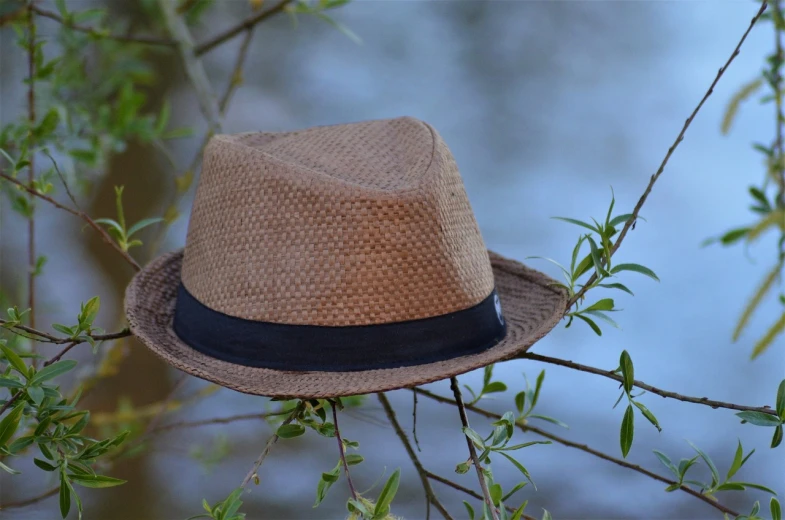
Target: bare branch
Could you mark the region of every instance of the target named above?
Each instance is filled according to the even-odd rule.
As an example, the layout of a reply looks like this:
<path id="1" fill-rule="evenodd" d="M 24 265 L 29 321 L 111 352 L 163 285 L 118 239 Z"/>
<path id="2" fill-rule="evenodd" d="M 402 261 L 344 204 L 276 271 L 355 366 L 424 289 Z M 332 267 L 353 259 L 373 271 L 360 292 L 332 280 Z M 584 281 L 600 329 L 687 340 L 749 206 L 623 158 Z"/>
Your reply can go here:
<path id="1" fill-rule="evenodd" d="M 640 381 L 634 380 L 634 386 L 665 398 L 670 398 L 686 402 L 705 405 L 715 409 L 722 408 L 744 411 L 755 411 L 776 416 L 776 412 L 767 405 L 759 407 L 740 405 L 732 403 L 712 400 L 705 397 L 701 398 L 686 396 L 678 393 L 660 389 Z M 518 355 L 517 358 L 522 359 L 529 359 L 566 367 L 576 370 L 598 375 L 620 382 L 624 379 L 612 371 L 608 371 L 562 359 L 527 352 Z"/>
<path id="2" fill-rule="evenodd" d="M 668 150 L 656 173 L 651 176 L 649 183 L 633 210 L 631 218 L 627 220 L 610 251 L 611 256 L 618 250 L 631 227 L 635 224 L 640 211 L 647 199 L 655 183 L 662 173 L 669 159 L 684 137 L 685 133 L 701 108 L 710 95 L 718 82 L 731 63 L 740 52 L 741 47 L 755 24 L 767 8 L 767 2 L 764 1 L 756 14 L 751 20 L 749 25 L 727 61 L 719 70 L 715 78 L 699 103 L 685 122 L 676 139 Z M 565 315 L 573 305 L 582 298 L 588 289 L 598 279 L 595 272 L 577 293 L 568 301 Z"/>
<path id="3" fill-rule="evenodd" d="M 275 6 L 265 11 L 250 16 L 237 25 L 227 30 L 210 40 L 197 46 L 194 50 L 195 56 L 200 56 L 208 52 L 223 43 L 233 38 L 245 30 L 252 29 L 255 25 L 280 12 L 294 0 L 283 0 Z"/>
<path id="4" fill-rule="evenodd" d="M 419 476 L 426 496 L 426 501 L 428 505 L 433 505 L 441 514 L 447 520 L 452 520 L 452 517 L 444 506 L 438 499 L 429 482 L 427 470 L 423 467 L 396 417 L 395 412 L 384 393 L 377 393 L 377 396 L 385 412 L 397 435 L 401 441 Z"/>
<path id="5" fill-rule="evenodd" d="M 346 459 L 344 445 L 340 433 L 338 422 L 337 404 L 335 401 L 331 401 L 334 428 L 339 449 L 340 459 L 342 462 L 348 485 L 353 499 L 358 501 L 358 495 L 352 481 L 348 464 Z"/>
<path id="6" fill-rule="evenodd" d="M 481 465 L 473 443 L 469 437 L 465 435 L 466 440 L 471 459 L 476 470 L 484 498 L 486 504 L 491 513 L 493 520 L 498 520 L 498 513 L 490 496 Z M 463 402 L 458 382 L 456 377 L 450 377 L 451 387 L 455 397 L 455 403 L 459 410 L 460 417 L 463 428 L 466 429 L 470 428 L 465 406 Z"/>
<path id="7" fill-rule="evenodd" d="M 3 510 L 15 508 L 20 508 L 28 506 L 37 503 L 58 493 L 60 487 L 59 485 L 42 493 L 33 497 L 29 498 L 6 504 L 0 504 L 0 510 Z"/>
<path id="8" fill-rule="evenodd" d="M 0 178 L 1 178 L 18 186 L 27 192 L 46 201 L 56 207 L 82 219 L 100 235 L 103 241 L 109 245 L 114 249 L 137 271 L 141 270 L 141 266 L 109 236 L 107 232 L 102 228 L 88 215 L 80 210 L 75 210 L 61 204 L 52 198 L 37 191 L 27 186 L 23 183 L 12 177 L 0 172 Z"/>
<path id="9" fill-rule="evenodd" d="M 479 500 L 483 500 L 483 496 L 469 488 L 463 486 L 446 478 L 426 470 L 426 475 L 429 479 L 434 480 L 473 497 Z M 523 514 L 522 518 L 529 520 L 537 520 L 536 518 Z M 510 512 L 514 512 L 517 510 L 509 505 L 504 507 Z"/>
<path id="10" fill-rule="evenodd" d="M 240 487 L 245 488 L 249 482 L 253 479 L 262 463 L 263 463 L 273 445 L 279 438 L 276 432 L 274 433 L 267 442 L 262 452 L 255 462 L 252 468 L 243 480 Z M 283 422 L 282 425 L 290 424 L 302 411 L 304 408 L 304 403 L 301 401 Z"/>

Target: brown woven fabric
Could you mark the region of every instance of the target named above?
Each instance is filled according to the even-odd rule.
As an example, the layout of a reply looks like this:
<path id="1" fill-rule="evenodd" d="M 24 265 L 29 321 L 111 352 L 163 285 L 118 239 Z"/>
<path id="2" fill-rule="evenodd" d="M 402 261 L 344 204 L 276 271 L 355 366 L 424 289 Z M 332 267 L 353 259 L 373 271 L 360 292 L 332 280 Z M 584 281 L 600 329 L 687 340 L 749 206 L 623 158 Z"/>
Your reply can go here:
<path id="1" fill-rule="evenodd" d="M 508 329 L 507 337 L 493 348 L 476 355 L 466 356 L 436 363 L 392 369 L 344 372 L 292 372 L 242 366 L 215 359 L 200 353 L 182 342 L 172 330 L 176 287 L 179 281 L 183 257 L 182 250 L 162 256 L 150 264 L 134 278 L 126 293 L 127 316 L 134 335 L 168 363 L 195 376 L 244 393 L 276 397 L 324 398 L 369 393 L 419 385 L 443 379 L 510 358 L 525 350 L 551 330 L 560 320 L 567 301 L 566 294 L 554 287 L 552 279 L 515 261 L 490 252 L 495 281 Z"/>
<path id="2" fill-rule="evenodd" d="M 441 315 L 471 307 L 486 298 L 493 288 L 493 278 L 480 234 L 453 157 L 440 137 L 428 125 L 410 118 L 315 128 L 294 133 L 222 135 L 212 139 L 205 151 L 204 164 L 190 219 L 182 275 L 184 286 L 203 304 L 234 317 L 277 323 L 341 326 L 397 322 Z"/>
<path id="3" fill-rule="evenodd" d="M 141 341 L 169 363 L 192 374 L 242 392 L 279 397 L 326 397 L 367 393 L 417 385 L 456 375 L 512 356 L 533 344 L 555 326 L 564 312 L 567 296 L 545 275 L 490 252 L 486 250 L 453 157 L 436 130 L 412 117 L 315 128 L 289 133 L 253 133 L 213 136 L 205 151 L 204 164 L 191 215 L 185 249 L 157 259 L 134 277 L 126 293 L 125 307 L 131 329 Z M 473 307 L 497 289 L 508 328 L 506 339 L 482 353 L 434 363 L 391 369 L 344 372 L 299 372 L 247 367 L 215 359 L 188 347 L 172 330 L 176 290 L 181 281 L 193 296 L 212 310 L 248 320 L 299 325 L 343 326 L 394 323 L 443 315 Z"/>

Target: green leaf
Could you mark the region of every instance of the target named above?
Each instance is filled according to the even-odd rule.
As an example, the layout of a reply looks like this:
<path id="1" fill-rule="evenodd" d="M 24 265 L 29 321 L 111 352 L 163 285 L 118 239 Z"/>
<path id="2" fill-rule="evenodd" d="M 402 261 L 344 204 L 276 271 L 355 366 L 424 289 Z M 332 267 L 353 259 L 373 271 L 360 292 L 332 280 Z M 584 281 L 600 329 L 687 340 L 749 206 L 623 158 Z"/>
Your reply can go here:
<path id="1" fill-rule="evenodd" d="M 596 302 L 590 306 L 582 310 L 582 312 L 595 311 L 610 311 L 614 310 L 614 300 L 610 298 L 605 298 Z"/>
<path id="2" fill-rule="evenodd" d="M 98 296 L 95 296 L 87 302 L 83 304 L 79 317 L 79 324 L 83 330 L 90 326 L 93 322 L 100 308 L 100 300 Z"/>
<path id="3" fill-rule="evenodd" d="M 55 466 L 43 460 L 36 458 L 34 458 L 34 464 L 41 469 L 48 472 L 56 471 L 58 469 L 57 466 Z"/>
<path id="4" fill-rule="evenodd" d="M 744 486 L 737 483 L 731 482 L 727 482 L 718 486 L 715 491 L 726 491 L 731 490 L 742 491 L 746 490 Z"/>
<path id="5" fill-rule="evenodd" d="M 630 263 L 624 264 L 617 264 L 611 269 L 611 273 L 614 274 L 625 271 L 631 271 L 643 274 L 659 282 L 660 280 L 653 271 L 646 267 L 638 264 Z"/>
<path id="6" fill-rule="evenodd" d="M 524 408 L 525 407 L 526 393 L 524 390 L 515 395 L 515 401 L 516 409 L 518 410 L 519 414 L 523 414 Z M 2 382 L 0 380 L 0 386 L 2 386 Z"/>
<path id="7" fill-rule="evenodd" d="M 611 283 L 609 284 L 598 284 L 598 287 L 602 287 L 610 289 L 616 289 L 624 291 L 633 296 L 634 296 L 634 293 L 628 288 L 624 285 L 620 283 Z"/>
<path id="8" fill-rule="evenodd" d="M 60 510 L 61 514 L 64 519 L 67 517 L 70 510 L 71 502 L 70 494 L 70 490 L 68 486 L 64 475 L 61 475 L 59 496 L 59 500 Z"/>
<path id="9" fill-rule="evenodd" d="M 623 350 L 620 357 L 620 367 L 622 372 L 624 389 L 628 394 L 632 391 L 634 384 L 634 369 L 632 360 L 627 351 Z"/>
<path id="10" fill-rule="evenodd" d="M 750 97 L 763 86 L 763 79 L 759 77 L 742 85 L 731 98 L 726 108 L 721 125 L 721 130 L 722 134 L 727 134 L 731 127 L 741 103 Z"/>
<path id="11" fill-rule="evenodd" d="M 159 217 L 154 218 L 150 218 L 144 219 L 134 224 L 127 232 L 127 238 L 129 238 L 139 231 L 147 227 L 160 222 L 164 221 L 164 219 Z"/>
<path id="12" fill-rule="evenodd" d="M 531 414 L 527 417 L 531 418 L 535 418 L 543 420 L 562 427 L 568 429 L 570 427 L 565 423 L 557 419 L 551 417 L 538 414 Z"/>
<path id="13" fill-rule="evenodd" d="M 15 389 L 24 388 L 24 384 L 18 380 L 6 377 L 0 377 L 0 387 L 11 388 Z"/>
<path id="14" fill-rule="evenodd" d="M 582 221 L 570 218 L 562 217 L 552 217 L 552 219 L 558 220 L 566 222 L 583 227 L 590 230 L 595 232 L 600 233 L 599 229 L 592 225 Z"/>
<path id="15" fill-rule="evenodd" d="M 398 489 L 400 478 L 400 469 L 396 469 L 387 481 L 378 498 L 374 511 L 374 517 L 384 511 L 389 510 L 390 505 L 396 494 Z"/>
<path id="16" fill-rule="evenodd" d="M 104 488 L 118 486 L 127 482 L 124 480 L 106 476 L 98 475 L 86 475 L 68 474 L 69 479 L 75 483 L 87 488 Z"/>
<path id="17" fill-rule="evenodd" d="M 776 338 L 778 336 L 785 330 L 785 313 L 784 312 L 777 321 L 756 344 L 751 355 L 751 359 L 754 359 L 766 350 Z"/>
<path id="18" fill-rule="evenodd" d="M 547 510 L 543 509 L 543 513 L 542 520 L 553 520 L 552 517 L 551 513 Z"/>
<path id="19" fill-rule="evenodd" d="M 737 448 L 735 454 L 734 459 L 729 469 L 725 480 L 727 481 L 741 468 L 743 461 L 743 448 L 740 440 L 738 440 Z"/>
<path id="20" fill-rule="evenodd" d="M 297 437 L 303 435 L 305 432 L 305 427 L 300 424 L 286 424 L 279 427 L 276 433 L 279 437 L 285 439 Z"/>
<path id="21" fill-rule="evenodd" d="M 525 482 L 519 482 L 507 493 L 502 497 L 502 502 L 505 502 L 511 497 L 518 491 L 526 486 L 528 484 Z"/>
<path id="22" fill-rule="evenodd" d="M 113 229 L 120 237 L 125 237 L 125 231 L 119 223 L 112 219 L 106 218 L 100 218 L 98 219 L 94 219 L 94 223 L 102 224 L 106 225 L 109 229 Z"/>
<path id="23" fill-rule="evenodd" d="M 616 228 L 620 224 L 625 223 L 633 217 L 633 214 L 629 213 L 617 216 L 610 221 L 610 226 Z M 636 217 L 641 220 L 646 220 L 641 217 Z"/>
<path id="24" fill-rule="evenodd" d="M 19 401 L 16 405 L 0 422 L 0 446 L 4 446 L 12 437 L 18 428 L 26 403 L 23 401 Z"/>
<path id="25" fill-rule="evenodd" d="M 608 273 L 604 266 L 602 262 L 602 257 L 599 251 L 599 249 L 595 241 L 589 236 L 587 240 L 590 246 L 590 252 L 593 264 L 596 272 L 597 278 L 607 277 Z"/>
<path id="26" fill-rule="evenodd" d="M 1 469 L 6 472 L 13 475 L 21 474 L 21 472 L 17 470 L 15 470 L 6 465 L 0 461 L 0 469 Z"/>
<path id="27" fill-rule="evenodd" d="M 661 452 L 657 450 L 653 450 L 653 452 L 660 462 L 668 469 L 678 478 L 680 477 L 679 472 L 673 464 L 668 456 Z"/>
<path id="28" fill-rule="evenodd" d="M 27 379 L 29 375 L 29 371 L 26 365 L 19 355 L 10 348 L 6 346 L 2 343 L 0 343 L 0 348 L 9 364 Z"/>
<path id="29" fill-rule="evenodd" d="M 42 388 L 36 386 L 32 386 L 26 389 L 28 395 L 36 405 L 40 405 L 44 397 L 44 392 Z"/>
<path id="30" fill-rule="evenodd" d="M 782 380 L 778 387 L 776 398 L 776 411 L 778 415 L 781 419 L 785 420 L 785 380 Z"/>
<path id="31" fill-rule="evenodd" d="M 68 336 L 69 337 L 73 336 L 76 332 L 73 327 L 68 327 L 64 325 L 56 323 L 55 323 L 51 325 L 53 329 L 59 332 Z"/>
<path id="32" fill-rule="evenodd" d="M 733 341 L 737 341 L 745 327 L 746 327 L 753 313 L 757 308 L 765 296 L 774 285 L 781 271 L 781 266 L 778 262 L 768 273 L 756 290 L 754 294 L 745 307 L 734 330 L 732 337 Z"/>
<path id="33" fill-rule="evenodd" d="M 773 490 L 772 489 L 762 485 L 753 483 L 743 482 L 737 482 L 735 483 L 740 484 L 746 487 L 764 491 L 773 495 L 777 495 L 777 493 Z"/>
<path id="34" fill-rule="evenodd" d="M 507 390 L 506 384 L 500 381 L 496 381 L 491 383 L 484 387 L 482 393 L 484 394 L 504 392 Z"/>
<path id="35" fill-rule="evenodd" d="M 777 447 L 781 444 L 783 437 L 783 424 L 779 424 L 775 429 L 770 446 L 772 449 Z"/>
<path id="36" fill-rule="evenodd" d="M 711 472 L 713 481 L 712 484 L 715 485 L 720 481 L 719 473 L 716 467 L 711 459 L 701 450 L 689 441 L 688 442 L 703 460 L 709 468 Z"/>
<path id="37" fill-rule="evenodd" d="M 469 516 L 469 520 L 474 520 L 475 518 L 475 512 L 473 508 L 467 501 L 463 501 L 463 503 L 466 509 Z"/>
<path id="38" fill-rule="evenodd" d="M 736 416 L 745 421 L 756 426 L 771 427 L 775 427 L 781 423 L 781 420 L 776 417 L 763 412 L 753 411 L 743 411 L 736 413 Z"/>
<path id="39" fill-rule="evenodd" d="M 351 466 L 351 465 L 355 465 L 359 464 L 364 461 L 364 457 L 358 454 L 347 454 L 345 457 L 347 464 Z"/>
<path id="40" fill-rule="evenodd" d="M 494 482 L 489 488 L 489 493 L 493 504 L 498 507 L 501 502 L 503 494 L 503 490 L 500 484 Z"/>
<path id="41" fill-rule="evenodd" d="M 632 404 L 636 406 L 640 410 L 642 414 L 652 425 L 656 427 L 659 432 L 663 431 L 658 422 L 658 421 L 652 412 L 644 405 L 638 401 L 632 400 Z"/>
<path id="42" fill-rule="evenodd" d="M 770 508 L 772 520 L 782 520 L 782 510 L 779 501 L 773 496 L 770 501 Z"/>
<path id="43" fill-rule="evenodd" d="M 485 444 L 483 440 L 479 435 L 479 434 L 469 427 L 463 427 L 462 430 L 465 435 L 470 439 L 475 446 L 482 450 L 486 449 L 485 448 Z"/>
<path id="44" fill-rule="evenodd" d="M 738 241 L 743 238 L 749 233 L 750 229 L 749 227 L 744 227 L 731 230 L 727 232 L 719 237 L 720 242 L 724 245 L 730 245 Z"/>
<path id="45" fill-rule="evenodd" d="M 77 364 L 77 362 L 73 360 L 62 360 L 64 361 L 59 361 L 45 367 L 35 374 L 31 380 L 31 384 L 34 385 L 40 384 L 44 382 L 59 376 L 73 369 Z"/>
<path id="46" fill-rule="evenodd" d="M 572 314 L 570 315 L 578 318 L 587 323 L 598 336 L 602 336 L 602 332 L 600 328 L 596 325 L 596 323 L 589 318 L 581 314 Z"/>
<path id="47" fill-rule="evenodd" d="M 783 223 L 783 217 L 785 217 L 785 212 L 780 208 L 769 213 L 752 227 L 747 234 L 747 242 L 751 243 L 755 241 L 767 230 L 771 227 L 776 225 L 777 226 L 782 227 Z"/>
<path id="48" fill-rule="evenodd" d="M 628 405 L 621 424 L 620 438 L 621 453 L 625 459 L 630 450 L 632 445 L 634 433 L 634 414 L 632 405 Z"/>
<path id="49" fill-rule="evenodd" d="M 524 476 L 532 485 L 536 491 L 537 488 L 528 471 L 522 464 L 513 457 L 503 452 L 498 452 L 503 456 L 509 460 Z"/>

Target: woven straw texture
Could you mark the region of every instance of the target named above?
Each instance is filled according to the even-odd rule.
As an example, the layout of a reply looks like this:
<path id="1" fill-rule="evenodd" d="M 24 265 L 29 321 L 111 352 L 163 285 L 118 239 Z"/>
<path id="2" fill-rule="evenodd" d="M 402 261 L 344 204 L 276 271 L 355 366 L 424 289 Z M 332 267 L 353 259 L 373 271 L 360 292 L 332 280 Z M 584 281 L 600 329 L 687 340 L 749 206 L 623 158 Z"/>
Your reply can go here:
<path id="1" fill-rule="evenodd" d="M 126 293 L 126 311 L 132 332 L 152 350 L 174 366 L 192 374 L 242 392 L 279 397 L 326 397 L 367 393 L 417 385 L 459 374 L 512 356 L 533 344 L 555 326 L 565 310 L 566 296 L 549 277 L 487 251 L 477 225 L 452 154 L 434 128 L 412 117 L 314 128 L 289 133 L 253 133 L 213 136 L 205 151 L 204 166 L 195 197 L 184 250 L 162 256 L 135 276 Z M 224 314 L 250 320 L 298 325 L 351 326 L 402 322 L 463 311 L 486 299 L 496 286 L 509 332 L 503 342 L 479 354 L 402 368 L 345 372 L 293 372 L 243 366 L 211 358 L 184 344 L 172 330 L 177 287 L 180 282 L 203 304 Z"/>
<path id="2" fill-rule="evenodd" d="M 189 225 L 182 272 L 183 285 L 203 304 L 229 315 L 250 320 L 280 323 L 343 326 L 398 322 L 441 315 L 469 308 L 483 300 L 493 290 L 493 279 L 482 239 L 453 157 L 442 139 L 430 126 L 411 117 L 314 128 L 293 133 L 261 133 L 215 136 L 207 147 Z"/>
<path id="3" fill-rule="evenodd" d="M 168 363 L 193 375 L 244 393 L 276 397 L 324 398 L 384 391 L 424 384 L 453 376 L 513 357 L 526 349 L 550 331 L 560 320 L 567 301 L 566 293 L 554 287 L 552 279 L 515 261 L 490 252 L 492 271 L 508 328 L 507 336 L 502 342 L 482 353 L 435 363 L 393 369 L 347 372 L 292 372 L 242 366 L 218 360 L 200 353 L 182 342 L 172 330 L 176 291 L 184 256 L 181 250 L 159 257 L 134 277 L 126 293 L 126 310 L 131 330 L 137 338 Z"/>

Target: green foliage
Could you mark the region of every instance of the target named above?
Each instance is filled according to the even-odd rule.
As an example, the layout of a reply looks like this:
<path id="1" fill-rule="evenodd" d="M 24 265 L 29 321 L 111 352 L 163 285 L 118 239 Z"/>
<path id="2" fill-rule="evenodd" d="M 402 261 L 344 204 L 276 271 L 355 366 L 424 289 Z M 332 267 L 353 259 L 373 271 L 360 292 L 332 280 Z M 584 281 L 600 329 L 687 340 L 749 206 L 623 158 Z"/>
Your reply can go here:
<path id="1" fill-rule="evenodd" d="M 655 457 L 674 475 L 676 483 L 670 485 L 664 489 L 668 492 L 674 491 L 683 486 L 691 486 L 702 494 L 716 500 L 715 494 L 722 491 L 743 491 L 749 488 L 763 491 L 776 496 L 776 492 L 765 486 L 754 483 L 730 480 L 754 453 L 754 449 L 745 455 L 743 449 L 741 441 L 739 441 L 731 464 L 725 476 L 721 476 L 715 464 L 707 454 L 690 442 L 697 455 L 689 459 L 681 459 L 677 467 L 669 457 L 660 451 L 654 450 Z M 711 479 L 710 483 L 686 478 L 690 469 L 700 464 L 699 459 L 703 462 L 710 473 Z"/>
<path id="2" fill-rule="evenodd" d="M 362 43 L 361 38 L 348 28 L 341 24 L 324 12 L 341 7 L 348 3 L 351 0 L 317 0 L 313 1 L 299 0 L 286 6 L 284 10 L 290 15 L 293 25 L 297 27 L 297 16 L 301 14 L 313 16 L 331 25 L 358 45 Z"/>
<path id="3" fill-rule="evenodd" d="M 141 241 L 137 239 L 132 239 L 133 235 L 145 228 L 157 223 L 162 222 L 164 218 L 150 218 L 144 219 L 136 223 L 127 229 L 126 226 L 122 201 L 123 186 L 115 187 L 116 201 L 117 220 L 106 218 L 95 219 L 96 223 L 103 224 L 107 227 L 109 234 L 115 239 L 122 250 L 127 251 L 133 247 L 142 245 Z"/>
<path id="4" fill-rule="evenodd" d="M 207 501 L 203 499 L 202 505 L 206 513 L 190 517 L 188 520 L 194 520 L 202 518 L 216 520 L 244 520 L 246 517 L 245 513 L 240 513 L 239 510 L 243 503 L 240 499 L 243 492 L 243 488 L 237 488 L 224 500 L 216 503 L 211 506 Z"/>
<path id="5" fill-rule="evenodd" d="M 611 202 L 603 222 L 592 219 L 593 224 L 572 218 L 560 217 L 553 218 L 581 227 L 591 232 L 580 235 L 573 249 L 569 269 L 553 259 L 542 257 L 532 257 L 546 260 L 558 266 L 565 279 L 565 283 L 559 283 L 567 292 L 570 298 L 580 295 L 582 300 L 588 291 L 598 287 L 613 290 L 619 290 L 632 295 L 632 291 L 625 285 L 616 281 L 608 282 L 620 273 L 633 272 L 644 275 L 658 281 L 657 275 L 650 269 L 640 264 L 628 263 L 613 265 L 612 258 L 615 243 L 614 238 L 620 231 L 620 226 L 625 226 L 633 217 L 632 213 L 612 216 L 616 198 L 612 195 Z M 566 327 L 570 326 L 575 318 L 585 322 L 598 336 L 603 334 L 596 320 L 600 320 L 618 329 L 618 324 L 606 313 L 618 311 L 612 298 L 603 298 L 584 308 L 580 307 L 580 301 L 576 302 L 575 309 L 567 313 L 568 321 Z M 587 243 L 589 248 L 588 253 L 581 257 Z M 635 220 L 643 220 L 641 216 Z"/>
<path id="6" fill-rule="evenodd" d="M 637 408 L 640 412 L 658 431 L 662 431 L 656 416 L 642 403 L 635 398 L 641 395 L 635 396 L 631 395 L 634 387 L 634 366 L 631 357 L 625 349 L 620 356 L 619 366 L 613 373 L 620 373 L 622 377 L 622 392 L 614 405 L 614 409 L 623 397 L 627 396 L 628 402 L 622 421 L 620 431 L 620 444 L 622 455 L 626 458 L 632 446 L 634 437 L 634 409 Z"/>
<path id="7" fill-rule="evenodd" d="M 736 414 L 742 421 L 742 423 L 749 423 L 758 426 L 775 428 L 772 438 L 770 448 L 776 448 L 781 444 L 783 437 L 783 427 L 785 424 L 785 379 L 779 384 L 775 399 L 775 406 L 776 416 L 764 412 L 748 410 L 739 412 Z"/>
<path id="8" fill-rule="evenodd" d="M 565 428 L 569 428 L 566 424 L 559 420 L 552 417 L 533 413 L 538 401 L 545 377 L 545 370 L 542 370 L 536 379 L 534 387 L 531 386 L 524 373 L 524 378 L 525 388 L 515 396 L 515 405 L 519 415 L 516 422 L 525 425 L 529 419 L 539 419 Z"/>

